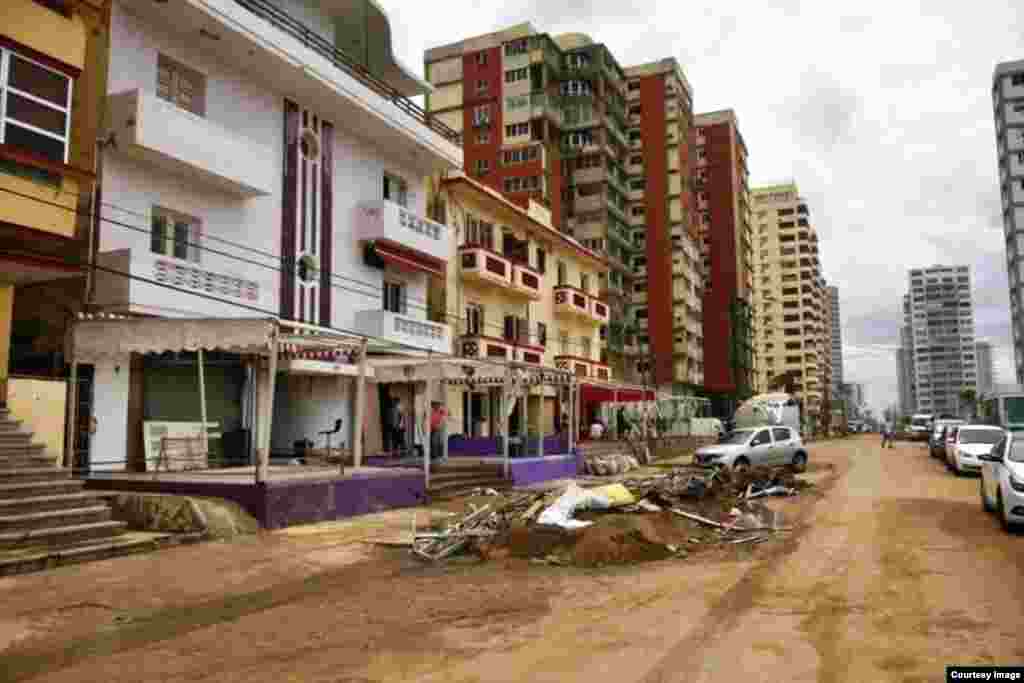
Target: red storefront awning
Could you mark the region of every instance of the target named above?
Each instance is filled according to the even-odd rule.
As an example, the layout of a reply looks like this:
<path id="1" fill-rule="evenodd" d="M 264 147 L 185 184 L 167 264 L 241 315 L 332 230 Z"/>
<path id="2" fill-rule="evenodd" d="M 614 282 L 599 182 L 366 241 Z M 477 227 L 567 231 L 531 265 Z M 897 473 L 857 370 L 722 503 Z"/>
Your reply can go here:
<path id="1" fill-rule="evenodd" d="M 617 390 L 613 388 L 583 383 L 580 388 L 580 399 L 582 403 L 613 402 L 616 398 L 620 402 L 632 402 L 646 400 L 654 400 L 655 394 L 653 390 L 628 389 L 624 388 Z"/>
<path id="2" fill-rule="evenodd" d="M 389 264 L 402 269 L 422 272 L 443 278 L 445 273 L 445 262 L 387 240 L 376 240 L 374 244 L 374 249 L 379 257 Z"/>

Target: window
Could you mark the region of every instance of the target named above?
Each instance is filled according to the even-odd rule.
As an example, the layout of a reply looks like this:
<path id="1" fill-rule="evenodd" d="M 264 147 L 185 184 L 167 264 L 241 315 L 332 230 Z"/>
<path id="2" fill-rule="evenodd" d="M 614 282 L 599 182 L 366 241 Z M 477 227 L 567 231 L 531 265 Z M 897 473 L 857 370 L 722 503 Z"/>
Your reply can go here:
<path id="1" fill-rule="evenodd" d="M 588 274 L 580 273 L 580 289 L 584 292 L 590 294 L 590 279 Z"/>
<path id="2" fill-rule="evenodd" d="M 205 116 L 205 96 L 206 84 L 205 77 L 198 72 L 162 54 L 158 56 L 157 75 L 157 96 L 176 105 L 181 108 L 199 116 Z"/>
<path id="3" fill-rule="evenodd" d="M 392 281 L 384 281 L 383 286 L 383 310 L 399 314 L 405 314 L 407 310 L 406 285 L 403 283 Z"/>
<path id="4" fill-rule="evenodd" d="M 643 190 L 645 186 L 645 182 L 643 178 L 638 179 L 630 180 L 629 186 L 631 190 Z"/>
<path id="5" fill-rule="evenodd" d="M 581 354 L 583 358 L 590 359 L 592 358 L 592 340 L 590 337 L 582 336 L 580 338 Z"/>
<path id="6" fill-rule="evenodd" d="M 466 215 L 466 244 L 469 245 L 481 246 L 489 249 L 493 249 L 493 242 L 494 228 L 493 224 L 480 220 L 469 214 Z"/>
<path id="7" fill-rule="evenodd" d="M 523 68 L 513 69 L 505 72 L 505 83 L 513 83 L 519 81 L 529 79 L 529 69 L 525 67 Z"/>
<path id="8" fill-rule="evenodd" d="M 530 131 L 529 122 L 522 122 L 524 123 L 511 124 L 506 126 L 506 136 L 509 137 L 528 135 Z"/>
<path id="9" fill-rule="evenodd" d="M 588 130 L 574 132 L 565 136 L 565 144 L 570 147 L 582 147 L 594 144 L 594 140 L 592 131 Z"/>
<path id="10" fill-rule="evenodd" d="M 1024 113 L 1024 103 L 1016 103 L 1011 106 L 1014 113 Z"/>
<path id="11" fill-rule="evenodd" d="M 23 149 L 36 155 L 62 164 L 67 163 L 68 156 L 72 82 L 69 77 L 6 50 L 0 49 L 0 143 Z"/>
<path id="12" fill-rule="evenodd" d="M 640 85 L 638 81 L 630 81 L 627 86 L 629 91 L 636 91 L 640 89 Z"/>
<path id="13" fill-rule="evenodd" d="M 536 263 L 537 271 L 542 274 L 546 274 L 546 254 L 545 250 L 538 247 L 536 251 Z"/>
<path id="14" fill-rule="evenodd" d="M 1011 82 L 1011 86 L 1020 86 L 1024 85 L 1024 73 L 1015 73 L 1017 74 L 1012 74 L 1010 78 Z"/>
<path id="15" fill-rule="evenodd" d="M 547 341 L 547 328 L 545 323 L 537 322 L 537 335 L 538 345 L 546 347 Z"/>
<path id="16" fill-rule="evenodd" d="M 197 263 L 201 262 L 199 242 L 201 231 L 201 223 L 198 219 L 184 214 L 159 207 L 154 207 L 152 213 L 151 242 L 151 252 Z"/>
<path id="17" fill-rule="evenodd" d="M 479 66 L 485 66 L 487 63 L 487 53 L 483 51 L 476 53 L 476 64 Z"/>
<path id="18" fill-rule="evenodd" d="M 559 286 L 566 285 L 568 280 L 567 275 L 567 267 L 564 261 L 559 261 L 557 264 L 557 280 Z"/>
<path id="19" fill-rule="evenodd" d="M 504 191 L 508 193 L 527 191 L 536 191 L 540 189 L 540 176 L 527 176 L 525 177 L 513 177 L 504 179 Z"/>
<path id="20" fill-rule="evenodd" d="M 567 56 L 566 59 L 567 66 L 571 69 L 583 68 L 587 66 L 591 63 L 590 56 L 585 53 L 575 53 Z"/>
<path id="21" fill-rule="evenodd" d="M 477 81 L 477 93 L 482 94 L 486 93 L 488 89 L 488 80 L 481 79 Z"/>
<path id="22" fill-rule="evenodd" d="M 522 163 L 535 160 L 539 158 L 539 146 L 531 146 L 510 150 L 506 150 L 503 155 L 503 160 L 506 165 L 511 164 Z M 511 128 L 511 126 L 507 126 L 506 129 Z"/>
<path id="23" fill-rule="evenodd" d="M 629 163 L 632 165 L 639 165 L 643 163 L 643 159 L 642 155 L 634 155 L 629 158 Z"/>
<path id="24" fill-rule="evenodd" d="M 569 335 L 567 331 L 561 329 L 559 338 L 560 346 L 560 353 L 566 356 L 569 352 Z"/>
<path id="25" fill-rule="evenodd" d="M 477 136 L 477 144 L 487 144 L 490 142 L 489 131 L 481 131 Z"/>
<path id="26" fill-rule="evenodd" d="M 561 88 L 561 94 L 564 96 L 578 96 L 591 95 L 593 91 L 591 83 L 585 80 L 575 80 L 562 81 Z"/>
<path id="27" fill-rule="evenodd" d="M 490 105 L 480 105 L 474 108 L 474 125 L 488 125 L 490 122 Z"/>
<path id="28" fill-rule="evenodd" d="M 483 175 L 489 172 L 489 160 L 485 159 L 478 159 L 475 163 L 476 171 L 478 175 Z"/>
<path id="29" fill-rule="evenodd" d="M 474 303 L 468 303 L 466 307 L 466 333 L 470 336 L 479 336 L 483 334 L 485 329 L 484 316 L 484 306 Z"/>
<path id="30" fill-rule="evenodd" d="M 645 206 L 632 206 L 631 209 L 631 216 L 645 216 Z"/>
<path id="31" fill-rule="evenodd" d="M 524 38 L 516 40 L 510 42 L 505 45 L 505 56 L 512 56 L 528 53 L 528 39 Z"/>
<path id="32" fill-rule="evenodd" d="M 408 209 L 408 186 L 405 180 L 395 175 L 386 172 L 383 176 L 383 199 L 397 204 Z"/>

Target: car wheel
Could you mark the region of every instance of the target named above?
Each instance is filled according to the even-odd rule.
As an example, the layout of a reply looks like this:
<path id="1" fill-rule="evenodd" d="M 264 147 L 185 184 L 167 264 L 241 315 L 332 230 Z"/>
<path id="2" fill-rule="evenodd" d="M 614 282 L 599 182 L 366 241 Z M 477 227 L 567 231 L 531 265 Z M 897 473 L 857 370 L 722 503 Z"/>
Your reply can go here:
<path id="1" fill-rule="evenodd" d="M 991 513 L 994 511 L 994 507 L 989 500 L 985 492 L 984 479 L 982 478 L 979 485 L 979 490 L 982 506 L 986 512 Z"/>
<path id="2" fill-rule="evenodd" d="M 799 452 L 794 455 L 792 462 L 792 469 L 796 472 L 804 472 L 807 467 L 807 453 Z"/>
<path id="3" fill-rule="evenodd" d="M 996 507 L 1000 522 L 1004 530 L 1009 533 L 1017 531 L 1018 525 L 1009 521 L 1008 517 L 1008 513 L 1006 509 L 1001 495 L 1001 491 L 997 491 L 997 505 Z"/>
<path id="4" fill-rule="evenodd" d="M 734 462 L 732 470 L 738 473 L 747 471 L 750 467 L 750 463 L 748 459 L 744 457 L 738 457 Z"/>

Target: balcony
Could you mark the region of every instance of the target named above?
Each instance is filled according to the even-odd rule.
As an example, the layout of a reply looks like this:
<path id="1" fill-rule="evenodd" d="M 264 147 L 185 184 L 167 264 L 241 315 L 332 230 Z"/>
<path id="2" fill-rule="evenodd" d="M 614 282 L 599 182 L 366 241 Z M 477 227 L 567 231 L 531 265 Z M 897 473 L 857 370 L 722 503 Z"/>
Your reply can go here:
<path id="1" fill-rule="evenodd" d="M 107 103 L 106 130 L 116 135 L 118 152 L 136 160 L 191 179 L 198 180 L 223 192 L 243 198 L 272 194 L 280 181 L 273 148 L 258 141 L 245 138 L 206 118 L 190 113 L 144 90 L 132 90 L 109 96 Z"/>
<path id="2" fill-rule="evenodd" d="M 395 264 L 436 275 L 443 276 L 453 243 L 453 234 L 449 227 L 422 217 L 395 203 L 384 200 L 364 200 L 357 204 L 356 239 L 362 242 L 373 242 L 379 251 L 385 251 L 385 260 L 392 260 Z"/>
<path id="3" fill-rule="evenodd" d="M 465 245 L 459 248 L 461 274 L 465 280 L 508 289 L 512 286 L 513 278 L 512 264 L 508 259 L 484 247 L 469 245 Z"/>
<path id="4" fill-rule="evenodd" d="M 543 298 L 542 289 L 542 275 L 538 272 L 522 264 L 512 263 L 512 292 L 526 297 L 531 300 L 538 301 Z"/>
<path id="5" fill-rule="evenodd" d="M 255 267 L 244 276 L 231 270 L 238 263 L 206 254 L 211 262 L 218 260 L 228 263 L 195 263 L 137 248 L 116 250 L 100 253 L 96 262 L 103 268 L 96 275 L 96 304 L 98 308 L 112 312 L 146 314 L 170 317 L 242 317 L 254 315 L 252 308 L 275 310 L 277 305 L 273 292 L 276 279 L 269 281 L 252 279 L 253 275 L 271 272 Z"/>
<path id="6" fill-rule="evenodd" d="M 591 371 L 591 376 L 596 379 L 604 381 L 612 381 L 612 372 L 609 365 L 598 363 L 592 363 L 590 367 Z"/>
<path id="7" fill-rule="evenodd" d="M 354 323 L 356 331 L 369 336 L 388 340 L 400 345 L 426 351 L 446 354 L 451 353 L 450 327 L 446 325 L 384 310 L 365 310 L 356 312 Z"/>
<path id="8" fill-rule="evenodd" d="M 588 295 L 576 288 L 568 285 L 560 285 L 554 288 L 554 309 L 555 315 L 560 315 L 573 316 L 585 319 L 591 319 L 591 312 Z"/>
<path id="9" fill-rule="evenodd" d="M 457 350 L 458 355 L 466 358 L 498 360 L 513 360 L 515 345 L 510 341 L 478 334 L 470 334 L 460 337 Z"/>
<path id="10" fill-rule="evenodd" d="M 568 370 L 578 377 L 585 378 L 593 376 L 591 372 L 592 361 L 588 359 L 576 356 L 568 355 L 555 355 L 555 368 L 562 370 Z"/>

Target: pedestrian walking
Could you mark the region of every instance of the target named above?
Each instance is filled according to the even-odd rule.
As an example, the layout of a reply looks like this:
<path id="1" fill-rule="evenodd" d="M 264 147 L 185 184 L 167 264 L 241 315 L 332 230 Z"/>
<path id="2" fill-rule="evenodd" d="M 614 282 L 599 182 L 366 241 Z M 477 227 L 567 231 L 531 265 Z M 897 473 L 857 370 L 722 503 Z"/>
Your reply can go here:
<path id="1" fill-rule="evenodd" d="M 443 464 L 447 462 L 447 458 L 443 452 L 443 426 L 447 416 L 447 411 L 440 402 L 432 402 L 432 410 L 429 421 L 430 432 L 429 432 L 431 456 L 431 461 Z"/>
<path id="2" fill-rule="evenodd" d="M 882 428 L 882 443 L 881 445 L 883 449 L 887 447 L 893 448 L 894 432 L 893 426 L 889 423 L 885 423 Z"/>

